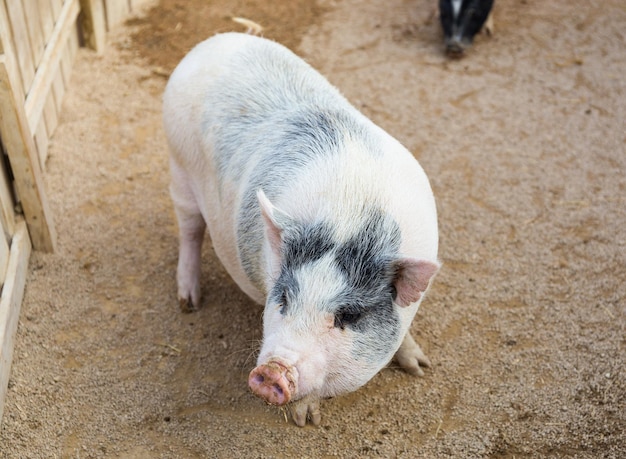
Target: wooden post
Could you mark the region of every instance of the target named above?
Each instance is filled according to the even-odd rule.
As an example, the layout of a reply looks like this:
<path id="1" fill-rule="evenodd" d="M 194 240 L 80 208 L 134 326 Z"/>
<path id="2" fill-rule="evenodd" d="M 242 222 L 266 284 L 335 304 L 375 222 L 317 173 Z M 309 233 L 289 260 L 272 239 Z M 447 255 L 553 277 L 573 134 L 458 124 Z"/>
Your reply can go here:
<path id="1" fill-rule="evenodd" d="M 81 25 L 86 45 L 100 55 L 104 51 L 106 43 L 106 21 L 103 0 L 80 0 L 80 4 L 83 15 Z"/>
<path id="2" fill-rule="evenodd" d="M 0 131 L 3 143 L 7 152 L 15 180 L 16 191 L 21 204 L 34 248 L 42 251 L 53 252 L 56 244 L 56 233 L 54 227 L 52 214 L 48 202 L 38 155 L 25 113 L 23 102 L 16 99 L 10 74 L 6 64 L 6 55 L 0 55 Z"/>

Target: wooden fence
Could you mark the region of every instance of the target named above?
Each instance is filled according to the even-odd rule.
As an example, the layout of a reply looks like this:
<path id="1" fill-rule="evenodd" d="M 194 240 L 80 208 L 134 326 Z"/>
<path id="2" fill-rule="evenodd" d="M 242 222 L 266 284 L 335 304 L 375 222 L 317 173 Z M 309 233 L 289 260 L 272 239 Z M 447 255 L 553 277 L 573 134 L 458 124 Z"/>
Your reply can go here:
<path id="1" fill-rule="evenodd" d="M 0 285 L 2 289 L 0 299 L 0 422 L 2 417 L 21 303 L 25 286 L 31 249 L 53 252 L 56 244 L 54 221 L 47 199 L 44 174 L 49 142 L 57 126 L 65 93 L 71 90 L 71 74 L 74 59 L 79 46 L 85 44 L 98 53 L 104 50 L 107 31 L 121 22 L 132 12 L 151 0 L 0 0 L 0 226 Z"/>

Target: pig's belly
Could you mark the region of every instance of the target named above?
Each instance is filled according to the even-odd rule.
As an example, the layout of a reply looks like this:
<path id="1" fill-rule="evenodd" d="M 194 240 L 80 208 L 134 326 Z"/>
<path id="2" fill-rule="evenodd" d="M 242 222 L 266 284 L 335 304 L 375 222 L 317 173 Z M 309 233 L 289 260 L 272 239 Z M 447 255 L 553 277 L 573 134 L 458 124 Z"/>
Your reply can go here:
<path id="1" fill-rule="evenodd" d="M 214 249 L 219 259 L 232 279 L 237 283 L 241 290 L 256 302 L 262 305 L 265 303 L 265 295 L 258 286 L 254 285 L 248 277 L 241 263 L 237 247 L 237 236 L 236 216 L 240 197 L 234 188 L 225 184 L 218 191 L 218 184 L 213 181 L 200 184 L 199 202 L 202 214 L 207 225 Z"/>

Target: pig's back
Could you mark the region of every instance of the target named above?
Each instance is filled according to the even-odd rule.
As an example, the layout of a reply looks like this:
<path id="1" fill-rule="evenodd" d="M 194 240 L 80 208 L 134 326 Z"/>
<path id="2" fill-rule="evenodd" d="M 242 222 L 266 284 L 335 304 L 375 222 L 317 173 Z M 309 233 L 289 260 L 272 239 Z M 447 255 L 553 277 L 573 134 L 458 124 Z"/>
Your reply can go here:
<path id="1" fill-rule="evenodd" d="M 281 135 L 297 129 L 316 128 L 317 118 L 325 116 L 318 111 L 330 107 L 361 116 L 326 79 L 286 48 L 272 41 L 238 33 L 226 33 L 217 35 L 197 45 L 181 62 L 172 74 L 164 94 L 164 105 L 166 131 L 170 125 L 175 125 L 183 137 L 205 147 L 211 147 L 212 151 L 205 151 L 204 155 L 211 154 L 221 173 L 239 173 L 253 156 L 259 157 L 258 148 L 259 135 L 271 142 Z M 174 118 L 172 123 L 168 123 L 168 118 Z M 185 149 L 185 155 L 189 156 L 189 150 Z"/>

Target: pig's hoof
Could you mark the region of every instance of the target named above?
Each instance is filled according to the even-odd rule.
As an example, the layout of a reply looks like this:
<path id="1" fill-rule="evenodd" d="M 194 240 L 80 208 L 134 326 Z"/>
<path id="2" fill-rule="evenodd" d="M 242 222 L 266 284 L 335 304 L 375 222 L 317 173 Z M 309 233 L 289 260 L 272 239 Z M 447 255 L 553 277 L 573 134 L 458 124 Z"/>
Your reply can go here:
<path id="1" fill-rule="evenodd" d="M 197 310 L 200 308 L 201 300 L 201 290 L 199 281 L 190 282 L 183 276 L 179 275 L 177 279 L 177 294 L 181 311 L 185 313 L 189 313 Z"/>
<path id="2" fill-rule="evenodd" d="M 190 313 L 197 310 L 190 298 L 179 298 L 179 304 L 180 310 L 184 313 Z"/>
<path id="3" fill-rule="evenodd" d="M 413 375 L 418 376 L 424 376 L 424 372 L 421 367 L 431 367 L 431 362 L 425 355 L 417 343 L 408 334 L 408 339 L 406 338 L 399 349 L 396 353 L 395 358 L 398 363 L 404 370 Z"/>
<path id="4" fill-rule="evenodd" d="M 300 427 L 304 427 L 309 419 L 313 425 L 318 426 L 321 421 L 321 415 L 319 405 L 319 399 L 308 399 L 306 397 L 293 403 L 290 408 L 292 417 L 295 423 Z"/>

